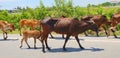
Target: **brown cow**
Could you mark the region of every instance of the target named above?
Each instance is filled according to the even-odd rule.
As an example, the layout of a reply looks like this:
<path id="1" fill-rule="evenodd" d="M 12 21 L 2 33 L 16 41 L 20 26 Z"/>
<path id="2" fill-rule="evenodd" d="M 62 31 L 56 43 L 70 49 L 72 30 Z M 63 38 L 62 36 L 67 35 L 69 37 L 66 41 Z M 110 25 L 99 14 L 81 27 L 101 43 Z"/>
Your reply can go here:
<path id="1" fill-rule="evenodd" d="M 105 31 L 106 35 L 109 36 L 109 35 L 106 28 L 105 27 L 105 26 L 110 24 L 108 24 L 109 22 L 106 17 L 105 15 L 95 15 L 93 16 L 83 16 L 81 20 L 83 20 L 87 18 L 91 19 L 97 24 L 98 28 L 102 27 Z M 98 33 L 97 36 L 99 36 Z M 94 29 L 94 27 L 92 28 Z M 92 29 L 91 28 L 91 30 L 92 30 Z M 95 30 L 93 30 L 93 31 L 94 31 Z M 87 35 L 87 34 L 86 33 L 86 35 Z"/>
<path id="2" fill-rule="evenodd" d="M 66 18 L 66 16 L 65 15 L 61 15 L 59 18 L 53 18 L 53 19 L 56 19 L 57 20 L 58 19 L 58 20 L 64 20 L 63 18 Z M 54 38 L 53 35 L 50 33 L 51 37 Z M 65 37 L 64 37 L 64 34 L 62 34 L 62 37 L 64 39 Z M 51 17 L 52 18 L 52 17 Z"/>
<path id="3" fill-rule="evenodd" d="M 120 13 L 116 13 L 112 15 L 111 18 L 111 26 L 110 24 L 111 28 L 110 28 L 113 33 L 114 37 L 117 38 L 116 34 L 115 33 L 115 27 L 118 26 L 116 25 L 120 23 Z"/>
<path id="4" fill-rule="evenodd" d="M 10 30 L 12 32 L 14 29 L 15 31 L 14 25 L 10 23 L 9 23 L 6 21 L 4 21 L 0 20 L 0 29 L 1 29 L 3 33 L 3 37 L 5 41 L 6 40 L 8 36 L 7 35 L 7 30 Z"/>
<path id="5" fill-rule="evenodd" d="M 26 26 L 26 27 L 30 27 L 31 30 L 35 29 L 35 28 L 40 26 L 40 24 L 39 20 L 31 19 L 21 19 L 20 22 L 20 37 L 21 35 L 21 29 Z"/>
<path id="6" fill-rule="evenodd" d="M 65 42 L 63 48 L 65 50 L 67 49 L 65 47 L 67 42 L 70 37 L 71 36 L 75 36 L 75 38 L 77 42 L 78 43 L 80 48 L 83 49 L 84 49 L 81 45 L 78 38 L 78 34 L 82 33 L 87 30 L 92 26 L 96 26 L 97 29 L 97 25 L 91 20 L 85 21 L 80 21 L 76 18 L 62 18 L 65 20 L 61 20 L 57 19 L 59 20 L 55 20 L 52 18 L 48 18 L 43 20 L 42 19 L 41 24 L 43 31 L 41 38 L 42 48 L 43 46 L 42 51 L 45 52 L 44 42 L 45 42 L 47 49 L 50 50 L 50 48 L 48 46 L 47 42 L 48 34 L 53 31 L 55 31 L 57 33 L 62 34 L 66 34 L 67 36 L 65 40 Z"/>
<path id="7" fill-rule="evenodd" d="M 26 27 L 30 27 L 31 30 L 33 30 L 37 27 L 40 27 L 41 24 L 39 23 L 41 23 L 40 20 L 30 19 L 21 19 L 20 22 L 20 30 L 19 28 L 20 32 L 20 37 L 21 35 L 21 29 L 26 26 Z M 50 32 L 50 36 L 53 38 L 52 34 Z"/>
<path id="8" fill-rule="evenodd" d="M 67 17 L 63 15 L 59 16 L 61 17 L 55 18 L 51 17 L 51 19 L 60 20 L 64 20 L 62 19 Z M 51 38 L 54 38 L 52 34 L 50 33 Z M 65 38 L 64 35 L 65 34 L 62 34 L 62 38 Z M 47 21 L 46 20 L 46 22 L 47 22 Z"/>
<path id="9" fill-rule="evenodd" d="M 89 15 L 81 17 L 81 21 L 86 21 L 90 20 L 93 16 L 87 16 Z M 92 26 L 90 30 L 92 30 L 96 32 L 97 36 L 99 36 L 98 33 L 99 30 L 93 30 L 95 29 L 94 26 L 93 27 Z M 87 36 L 89 35 L 85 32 L 83 33 Z"/>

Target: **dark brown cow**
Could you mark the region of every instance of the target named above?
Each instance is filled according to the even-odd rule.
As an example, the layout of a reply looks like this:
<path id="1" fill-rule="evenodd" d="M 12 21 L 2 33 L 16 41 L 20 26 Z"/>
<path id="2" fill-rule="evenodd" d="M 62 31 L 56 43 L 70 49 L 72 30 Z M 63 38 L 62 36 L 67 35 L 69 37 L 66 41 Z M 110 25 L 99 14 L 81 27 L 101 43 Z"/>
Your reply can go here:
<path id="1" fill-rule="evenodd" d="M 83 16 L 81 20 L 88 19 L 88 18 L 91 19 L 97 24 L 98 28 L 102 27 L 105 31 L 106 35 L 109 36 L 108 32 L 107 34 L 107 28 L 106 30 L 105 26 L 110 24 L 108 24 L 109 22 L 106 17 L 107 16 L 101 15 L 95 15 L 93 16 Z M 97 32 L 97 36 L 100 36 L 98 34 Z M 94 27 L 92 28 L 94 29 Z M 92 30 L 92 29 L 91 28 L 91 30 Z M 93 30 L 93 31 L 94 31 L 95 30 Z M 86 33 L 86 35 L 87 35 L 87 34 Z"/>
<path id="2" fill-rule="evenodd" d="M 111 18 L 111 26 L 110 24 L 111 28 L 110 28 L 113 33 L 114 37 L 117 38 L 116 34 L 115 33 L 115 27 L 118 26 L 116 25 L 120 23 L 120 13 L 116 13 L 112 15 Z"/>
<path id="3" fill-rule="evenodd" d="M 9 23 L 6 21 L 4 21 L 0 20 L 0 29 L 1 29 L 3 33 L 3 37 L 5 41 L 6 40 L 8 36 L 7 35 L 7 30 L 10 30 L 12 32 L 14 29 L 15 31 L 14 25 L 10 23 Z"/>
<path id="4" fill-rule="evenodd" d="M 86 21 L 90 20 L 93 16 L 87 16 L 89 15 L 81 17 L 81 21 Z M 99 36 L 98 33 L 99 30 L 93 30 L 97 28 L 94 28 L 94 26 L 92 26 L 90 30 L 95 31 L 97 35 L 98 36 Z M 83 33 L 87 36 L 89 35 L 85 32 Z"/>
<path id="5" fill-rule="evenodd" d="M 63 18 L 63 20 L 58 20 L 60 19 L 56 20 L 52 19 L 54 18 L 48 18 L 43 20 L 42 19 L 41 24 L 43 31 L 41 38 L 42 47 L 42 51 L 45 52 L 45 48 L 44 43 L 45 41 L 46 47 L 49 51 L 50 49 L 48 46 L 47 42 L 48 34 L 53 31 L 55 31 L 57 33 L 62 34 L 66 34 L 67 35 L 65 39 L 65 42 L 63 46 L 63 49 L 66 50 L 66 48 L 65 47 L 67 42 L 70 37 L 71 36 L 75 36 L 75 38 L 77 42 L 78 43 L 80 48 L 83 49 L 84 49 L 81 45 L 79 41 L 78 34 L 82 33 L 87 30 L 91 28 L 91 26 L 96 26 L 97 29 L 97 25 L 91 20 L 85 21 L 80 21 L 76 18 Z"/>
<path id="6" fill-rule="evenodd" d="M 64 20 L 62 19 L 67 17 L 63 15 L 62 15 L 58 18 L 53 18 L 57 20 L 57 19 L 60 20 Z M 52 34 L 50 33 L 51 38 L 54 38 Z M 65 34 L 62 34 L 62 38 L 65 38 L 64 35 Z M 52 18 L 52 17 L 51 16 L 51 18 Z"/>

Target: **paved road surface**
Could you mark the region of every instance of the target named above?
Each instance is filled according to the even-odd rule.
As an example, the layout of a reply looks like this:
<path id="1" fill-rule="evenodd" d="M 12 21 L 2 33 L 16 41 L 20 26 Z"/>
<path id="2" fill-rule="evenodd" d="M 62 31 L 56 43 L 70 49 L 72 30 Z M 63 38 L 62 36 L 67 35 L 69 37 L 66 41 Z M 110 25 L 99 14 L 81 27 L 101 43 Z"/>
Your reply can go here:
<path id="1" fill-rule="evenodd" d="M 80 40 L 81 40 L 81 44 L 85 47 L 85 50 L 81 50 L 78 45 L 74 38 L 72 36 L 71 38 L 68 42 L 66 46 L 67 50 L 66 52 L 62 50 L 63 42 L 64 44 L 64 39 L 61 38 L 61 35 L 55 35 L 55 38 L 53 39 L 49 38 L 48 42 L 50 47 L 51 47 L 51 51 L 46 50 L 46 53 L 42 53 L 41 45 L 40 41 L 37 41 L 37 49 L 32 49 L 34 48 L 28 49 L 28 48 L 24 42 L 24 44 L 22 49 L 19 48 L 20 42 L 21 37 L 17 34 L 9 34 L 8 40 L 3 40 L 2 34 L 0 34 L 0 58 L 120 58 L 120 39 L 116 39 L 112 36 L 109 37 L 109 39 L 106 37 L 89 37 L 79 36 Z M 32 38 L 28 40 L 28 42 L 32 48 L 33 46 L 33 40 Z"/>

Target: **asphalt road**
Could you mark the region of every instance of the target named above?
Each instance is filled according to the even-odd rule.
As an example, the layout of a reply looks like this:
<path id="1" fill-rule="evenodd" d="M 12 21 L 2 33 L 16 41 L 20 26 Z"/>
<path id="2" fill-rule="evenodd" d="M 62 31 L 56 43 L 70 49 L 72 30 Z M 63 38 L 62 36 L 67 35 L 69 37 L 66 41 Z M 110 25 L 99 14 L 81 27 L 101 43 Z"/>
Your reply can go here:
<path id="1" fill-rule="evenodd" d="M 91 37 L 93 36 L 89 37 L 79 36 L 80 40 L 80 41 L 82 45 L 85 49 L 86 50 L 81 50 L 78 45 L 75 39 L 72 36 L 71 38 L 68 42 L 66 46 L 67 50 L 68 51 L 63 51 L 62 48 L 64 41 L 65 40 L 61 38 L 61 35 L 54 35 L 55 37 L 56 38 L 52 39 L 49 37 L 48 41 L 50 48 L 51 46 L 51 51 L 48 51 L 46 48 L 46 53 L 43 53 L 41 47 L 42 49 L 41 44 L 41 43 L 38 39 L 37 42 L 37 49 L 34 49 L 33 46 L 33 40 L 31 37 L 28 41 L 28 42 L 32 48 L 30 49 L 29 50 L 25 43 L 25 41 L 22 48 L 19 48 L 20 44 L 21 36 L 20 36 L 17 34 L 9 34 L 8 36 L 8 40 L 3 40 L 2 34 L 0 34 L 0 58 L 120 58 L 120 38 L 116 39 L 112 36 L 108 37 L 110 38 L 104 37 Z"/>

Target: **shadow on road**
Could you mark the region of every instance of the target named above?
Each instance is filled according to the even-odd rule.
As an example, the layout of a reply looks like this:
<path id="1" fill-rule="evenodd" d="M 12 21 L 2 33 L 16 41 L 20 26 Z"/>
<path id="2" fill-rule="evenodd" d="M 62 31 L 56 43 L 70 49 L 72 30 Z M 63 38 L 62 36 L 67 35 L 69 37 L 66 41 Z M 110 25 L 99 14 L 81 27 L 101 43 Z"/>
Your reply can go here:
<path id="1" fill-rule="evenodd" d="M 64 40 L 62 37 L 56 37 L 52 38 L 50 37 L 48 38 L 53 39 Z"/>
<path id="2" fill-rule="evenodd" d="M 120 37 L 115 38 L 118 39 L 120 39 Z"/>
<path id="3" fill-rule="evenodd" d="M 67 50 L 68 51 L 64 51 L 62 48 L 58 48 L 52 49 L 48 52 L 54 52 L 52 53 L 61 52 L 74 52 L 87 51 L 95 52 L 99 51 L 103 51 L 105 49 L 99 48 L 97 48 L 93 47 L 84 49 L 76 48 L 68 47 L 70 48 L 66 48 Z"/>
<path id="4" fill-rule="evenodd" d="M 48 37 L 51 39 L 62 40 L 66 40 L 64 38 L 60 37 L 53 37 L 55 38 Z M 75 40 L 75 38 L 71 38 L 68 40 Z M 80 40 L 84 40 L 85 39 L 79 38 Z"/>
<path id="5" fill-rule="evenodd" d="M 0 41 L 17 41 L 19 39 L 11 39 L 3 40 L 5 39 L 0 39 Z"/>

